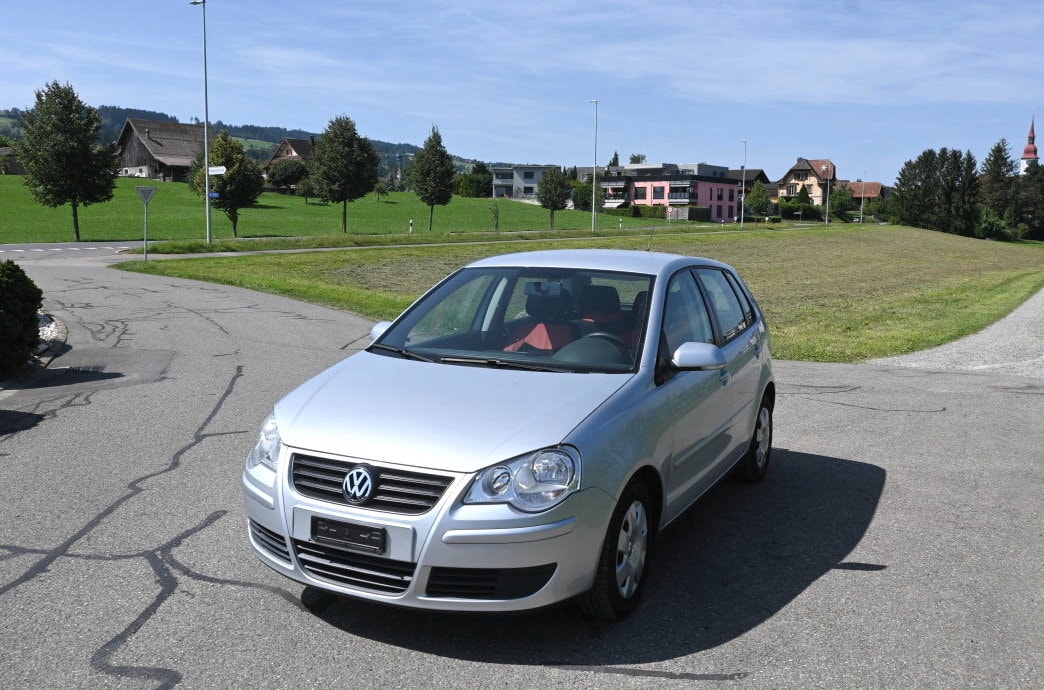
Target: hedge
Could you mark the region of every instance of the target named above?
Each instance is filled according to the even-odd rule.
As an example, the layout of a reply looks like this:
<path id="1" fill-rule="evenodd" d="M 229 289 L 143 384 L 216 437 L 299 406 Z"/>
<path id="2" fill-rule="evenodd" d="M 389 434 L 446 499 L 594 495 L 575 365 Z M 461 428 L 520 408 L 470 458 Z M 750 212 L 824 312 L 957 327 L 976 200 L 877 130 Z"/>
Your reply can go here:
<path id="1" fill-rule="evenodd" d="M 29 360 L 39 340 L 39 322 L 37 314 L 42 304 L 42 292 L 20 267 L 10 260 L 0 263 L 0 377 L 14 373 Z"/>

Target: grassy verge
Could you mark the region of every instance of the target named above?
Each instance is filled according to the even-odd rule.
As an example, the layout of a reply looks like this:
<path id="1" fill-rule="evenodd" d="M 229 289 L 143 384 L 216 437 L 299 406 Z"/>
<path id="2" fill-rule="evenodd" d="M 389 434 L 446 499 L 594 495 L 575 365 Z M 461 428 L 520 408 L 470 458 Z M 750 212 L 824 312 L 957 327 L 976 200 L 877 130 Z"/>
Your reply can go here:
<path id="1" fill-rule="evenodd" d="M 197 279 L 266 291 L 349 310 L 376 319 L 393 318 L 417 296 L 449 272 L 477 258 L 512 251 L 569 246 L 606 247 L 673 252 L 721 259 L 739 268 L 765 310 L 773 328 L 777 358 L 847 362 L 914 351 L 944 343 L 977 331 L 1002 317 L 1044 286 L 1044 252 L 1040 246 L 1002 244 L 907 228 L 851 227 L 793 230 L 548 240 L 363 249 L 345 251 L 126 262 L 121 269 Z"/>

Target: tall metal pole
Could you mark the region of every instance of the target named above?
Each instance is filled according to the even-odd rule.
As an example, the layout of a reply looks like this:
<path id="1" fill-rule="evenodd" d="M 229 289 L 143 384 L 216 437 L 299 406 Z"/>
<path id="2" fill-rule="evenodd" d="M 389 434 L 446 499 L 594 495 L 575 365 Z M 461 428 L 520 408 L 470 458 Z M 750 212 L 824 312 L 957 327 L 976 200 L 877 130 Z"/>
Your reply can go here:
<path id="1" fill-rule="evenodd" d="M 830 195 L 830 189 L 831 173 L 829 157 L 824 165 L 823 169 L 827 177 L 825 209 L 825 224 L 829 224 L 829 217 L 830 207 L 829 203 Z"/>
<path id="2" fill-rule="evenodd" d="M 742 230 L 744 226 L 745 206 L 745 197 L 746 193 L 745 186 L 745 171 L 747 163 L 747 140 L 742 140 L 744 147 L 744 153 L 743 164 L 741 173 L 742 183 L 741 181 L 740 200 L 741 204 L 740 213 L 740 229 Z"/>
<path id="3" fill-rule="evenodd" d="M 597 218 L 597 146 L 598 124 L 598 99 L 592 99 L 587 102 L 594 104 L 595 108 L 594 143 L 594 152 L 592 174 L 592 198 L 591 202 L 592 206 L 592 234 L 596 232 Z"/>
<path id="4" fill-rule="evenodd" d="M 203 47 L 204 85 L 204 161 L 205 183 L 205 207 L 206 241 L 209 245 L 212 241 L 211 216 L 210 178 L 209 169 L 210 165 L 209 152 L 209 123 L 207 57 L 206 24 L 206 0 L 191 0 L 190 5 L 198 5 L 202 7 Z"/>
<path id="5" fill-rule="evenodd" d="M 863 222 L 863 212 L 865 196 L 865 183 L 866 185 L 865 177 L 866 179 L 865 168 L 863 174 L 861 185 L 860 210 L 860 224 L 864 223 Z"/>

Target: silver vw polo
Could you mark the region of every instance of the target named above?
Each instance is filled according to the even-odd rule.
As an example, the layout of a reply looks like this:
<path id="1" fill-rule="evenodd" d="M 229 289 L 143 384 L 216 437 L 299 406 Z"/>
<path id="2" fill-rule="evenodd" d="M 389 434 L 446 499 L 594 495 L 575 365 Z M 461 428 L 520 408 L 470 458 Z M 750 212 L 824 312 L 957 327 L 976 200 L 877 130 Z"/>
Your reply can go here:
<path id="1" fill-rule="evenodd" d="M 769 464 L 775 394 L 767 324 L 753 296 L 732 266 L 708 259 L 637 251 L 563 250 L 513 254 L 476 261 L 445 278 L 395 320 L 374 325 L 371 345 L 308 381 L 277 403 L 263 426 L 242 475 L 250 542 L 261 562 L 300 583 L 353 597 L 425 609 L 493 611 L 529 609 L 576 597 L 586 615 L 610 619 L 626 616 L 640 600 L 655 535 L 732 469 L 748 481 L 760 481 Z"/>

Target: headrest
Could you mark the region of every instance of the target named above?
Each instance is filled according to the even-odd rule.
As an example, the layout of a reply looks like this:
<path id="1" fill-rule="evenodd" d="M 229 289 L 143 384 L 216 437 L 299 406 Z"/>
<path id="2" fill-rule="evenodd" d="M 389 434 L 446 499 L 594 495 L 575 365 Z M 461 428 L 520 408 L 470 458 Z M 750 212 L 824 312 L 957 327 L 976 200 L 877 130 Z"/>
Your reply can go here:
<path id="1" fill-rule="evenodd" d="M 581 307 L 583 312 L 612 312 L 620 310 L 620 300 L 618 292 L 615 287 L 606 285 L 587 285 L 582 294 Z"/>
<path id="2" fill-rule="evenodd" d="M 569 296 L 565 290 L 560 293 L 552 295 L 534 294 L 527 296 L 526 303 L 526 312 L 532 317 L 538 320 L 546 320 L 554 318 L 564 318 L 569 306 Z"/>

